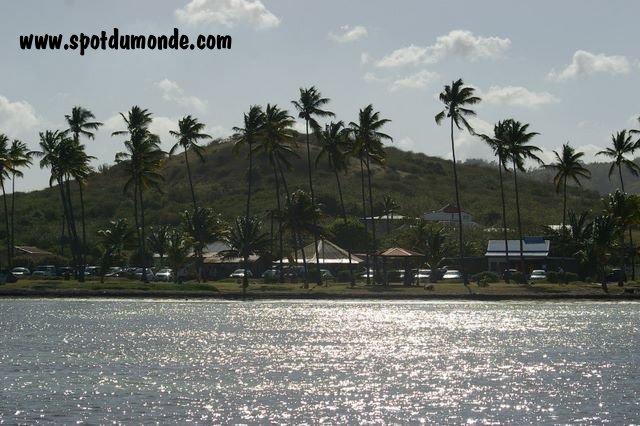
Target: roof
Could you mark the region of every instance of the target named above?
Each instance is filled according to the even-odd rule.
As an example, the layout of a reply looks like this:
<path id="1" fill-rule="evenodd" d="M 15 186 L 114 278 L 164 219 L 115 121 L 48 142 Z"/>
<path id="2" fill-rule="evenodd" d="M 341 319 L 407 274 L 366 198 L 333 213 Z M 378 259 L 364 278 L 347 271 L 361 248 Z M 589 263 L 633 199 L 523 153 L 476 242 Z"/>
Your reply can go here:
<path id="1" fill-rule="evenodd" d="M 374 220 L 385 221 L 388 219 L 391 220 L 403 220 L 407 218 L 407 217 L 402 215 L 396 214 L 392 214 L 388 216 L 387 215 L 373 216 L 373 221 Z M 372 220 L 372 217 L 368 216 L 370 217 L 366 217 L 360 219 L 369 221 Z"/>
<path id="2" fill-rule="evenodd" d="M 438 212 L 451 213 L 458 213 L 459 211 L 458 207 L 450 204 L 447 204 L 439 210 L 438 211 Z"/>
<path id="3" fill-rule="evenodd" d="M 380 252 L 380 256 L 387 257 L 424 257 L 424 255 L 417 252 L 405 249 L 398 247 L 393 247 L 388 249 L 381 253 Z"/>
<path id="4" fill-rule="evenodd" d="M 550 246 L 550 241 L 546 240 L 542 237 L 526 237 L 522 240 L 523 244 L 523 255 L 527 257 L 548 257 Z M 504 240 L 489 240 L 485 257 L 504 257 L 506 256 Z M 507 240 L 507 246 L 509 255 L 520 256 L 520 240 Z"/>
<path id="5" fill-rule="evenodd" d="M 318 240 L 319 263 L 326 264 L 349 264 L 349 257 L 348 252 L 334 243 L 324 239 Z M 304 247 L 304 252 L 307 263 L 315 263 L 316 259 L 314 243 L 312 243 Z M 362 259 L 352 254 L 351 257 L 351 263 L 360 263 L 364 261 Z M 298 250 L 296 263 L 302 263 L 302 254 Z M 287 261 L 283 258 L 283 262 Z"/>
<path id="6" fill-rule="evenodd" d="M 40 248 L 33 246 L 14 246 L 16 250 L 23 252 L 24 254 L 31 255 L 43 255 L 41 256 L 50 255 L 54 254 L 50 252 Z"/>

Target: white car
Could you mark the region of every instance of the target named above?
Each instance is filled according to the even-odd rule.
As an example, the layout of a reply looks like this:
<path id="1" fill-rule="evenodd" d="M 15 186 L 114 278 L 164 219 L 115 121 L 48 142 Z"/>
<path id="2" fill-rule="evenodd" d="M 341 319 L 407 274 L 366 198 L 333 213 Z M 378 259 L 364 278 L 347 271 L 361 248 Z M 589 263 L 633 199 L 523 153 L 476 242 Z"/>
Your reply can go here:
<path id="1" fill-rule="evenodd" d="M 170 282 L 174 280 L 174 277 L 172 269 L 162 269 L 155 273 L 155 280 L 158 281 Z"/>
<path id="2" fill-rule="evenodd" d="M 28 268 L 24 267 L 14 267 L 11 271 L 12 274 L 16 276 L 26 276 L 31 275 L 31 271 Z"/>
<path id="3" fill-rule="evenodd" d="M 236 270 L 228 276 L 231 278 L 244 278 L 245 270 L 246 269 L 236 269 Z M 252 277 L 252 273 L 251 270 L 247 270 L 247 275 L 250 279 Z"/>
<path id="4" fill-rule="evenodd" d="M 442 278 L 444 280 L 462 280 L 462 275 L 460 271 L 456 270 L 447 270 L 444 274 Z"/>
<path id="5" fill-rule="evenodd" d="M 531 280 L 543 280 L 547 279 L 546 272 L 543 270 L 533 270 L 529 278 Z"/>

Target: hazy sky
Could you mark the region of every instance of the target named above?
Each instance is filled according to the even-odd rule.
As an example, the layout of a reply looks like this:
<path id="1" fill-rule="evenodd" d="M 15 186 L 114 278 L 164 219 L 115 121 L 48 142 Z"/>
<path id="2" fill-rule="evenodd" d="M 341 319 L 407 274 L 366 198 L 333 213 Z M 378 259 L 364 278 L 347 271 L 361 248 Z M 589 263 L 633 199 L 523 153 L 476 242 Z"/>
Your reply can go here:
<path id="1" fill-rule="evenodd" d="M 39 130 L 64 128 L 64 117 L 76 104 L 92 110 L 105 125 L 97 134 L 95 140 L 86 142 L 89 153 L 99 158 L 96 164 L 112 163 L 116 152 L 121 150 L 123 138 L 109 135 L 125 126 L 118 114 L 137 104 L 154 112 L 154 127 L 167 149 L 175 142 L 168 134 L 182 116 L 191 113 L 207 124 L 207 131 L 215 136 L 229 136 L 232 127 L 242 125 L 242 114 L 253 104 L 275 103 L 289 109 L 300 88 L 314 85 L 333 102 L 328 106 L 345 122 L 356 120 L 358 110 L 371 102 L 383 117 L 393 120 L 386 130 L 398 148 L 450 158 L 448 127 L 435 125 L 433 116 L 443 108 L 436 97 L 444 85 L 459 77 L 476 88 L 483 101 L 476 109 L 479 117 L 472 122 L 479 132 L 489 132 L 495 121 L 512 117 L 531 124 L 530 129 L 542 133 L 533 141 L 545 150 L 545 160 L 566 141 L 587 153 L 586 160 L 594 160 L 594 153 L 609 143 L 611 133 L 624 128 L 639 128 L 640 51 L 637 43 L 640 2 L 632 1 L 404 1 L 205 0 L 159 1 L 50 1 L 5 1 L 0 4 L 0 132 L 19 138 L 37 149 Z M 230 34 L 233 39 L 232 50 L 190 51 L 88 51 L 83 57 L 76 51 L 20 50 L 18 36 L 29 34 L 63 34 L 67 40 L 72 34 L 110 32 L 116 27 L 123 33 L 170 35 L 175 27 L 194 38 L 197 34 Z M 492 157 L 480 140 L 464 135 L 458 138 L 456 151 L 460 159 Z M 48 184 L 48 171 L 40 171 L 36 164 L 17 188 L 23 190 L 42 188 Z"/>

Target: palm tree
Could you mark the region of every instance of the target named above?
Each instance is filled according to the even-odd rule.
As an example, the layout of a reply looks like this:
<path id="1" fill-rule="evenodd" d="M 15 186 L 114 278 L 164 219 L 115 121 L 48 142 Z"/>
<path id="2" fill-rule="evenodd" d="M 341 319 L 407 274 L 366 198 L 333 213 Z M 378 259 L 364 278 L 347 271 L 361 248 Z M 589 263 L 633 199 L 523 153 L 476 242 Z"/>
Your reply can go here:
<path id="1" fill-rule="evenodd" d="M 109 222 L 106 228 L 96 231 L 102 247 L 100 277 L 101 283 L 103 283 L 105 274 L 109 267 L 113 266 L 113 264 L 122 261 L 123 257 L 123 251 L 129 246 L 133 239 L 133 232 L 130 228 L 126 219 L 117 219 Z"/>
<path id="2" fill-rule="evenodd" d="M 159 137 L 150 132 L 149 127 L 152 121 L 151 114 L 148 110 L 135 106 L 126 114 L 120 113 L 127 126 L 126 130 L 114 132 L 111 135 L 127 135 L 129 139 L 124 142 L 126 151 L 116 154 L 116 162 L 124 164 L 129 177 L 124 186 L 123 191 L 128 192 L 133 186 L 134 202 L 134 214 L 140 258 L 143 270 L 143 280 L 148 281 L 146 272 L 147 262 L 145 226 L 143 188 L 152 188 L 161 193 L 160 184 L 164 179 L 159 170 L 166 153 L 161 150 Z"/>
<path id="3" fill-rule="evenodd" d="M 211 209 L 199 207 L 192 212 L 186 210 L 183 214 L 183 225 L 185 233 L 190 237 L 194 251 L 194 256 L 196 260 L 196 266 L 199 282 L 203 281 L 204 252 L 208 244 L 212 242 L 223 238 L 225 234 L 224 230 L 224 226 L 220 215 L 216 215 Z"/>
<path id="4" fill-rule="evenodd" d="M 625 244 L 624 231 L 630 228 L 634 223 L 638 223 L 640 216 L 640 204 L 638 196 L 629 194 L 617 190 L 613 193 L 610 193 L 605 203 L 605 209 L 609 215 L 615 219 L 619 229 L 621 256 L 620 254 L 621 270 L 625 271 Z M 622 276 L 620 276 L 619 282 L 619 286 L 623 286 Z M 630 250 L 633 259 L 633 246 Z"/>
<path id="5" fill-rule="evenodd" d="M 151 227 L 149 236 L 147 241 L 149 249 L 154 253 L 158 254 L 160 258 L 160 267 L 164 267 L 164 257 L 167 251 L 169 235 L 170 233 L 170 226 L 166 225 L 161 225 L 157 227 Z"/>
<path id="6" fill-rule="evenodd" d="M 484 134 L 478 135 L 492 150 L 498 161 L 498 167 L 499 175 L 502 210 L 503 233 L 505 248 L 505 281 L 509 284 L 509 275 L 510 267 L 508 243 L 508 231 L 506 217 L 506 203 L 504 190 L 503 171 L 508 171 L 507 162 L 509 158 L 509 153 L 506 140 L 506 131 L 508 127 L 508 121 L 500 121 L 494 125 L 494 133 L 492 137 Z"/>
<path id="7" fill-rule="evenodd" d="M 510 118 L 507 122 L 507 126 L 505 139 L 507 143 L 507 148 L 513 164 L 514 183 L 516 199 L 516 209 L 519 237 L 520 253 L 521 269 L 523 280 L 523 284 L 527 284 L 528 280 L 526 266 L 524 258 L 524 247 L 520 209 L 517 173 L 519 171 L 525 172 L 525 168 L 524 164 L 526 160 L 532 160 L 542 164 L 542 160 L 534 153 L 542 151 L 537 147 L 529 144 L 532 138 L 539 134 L 536 132 L 528 132 L 529 124 L 524 124 Z"/>
<path id="8" fill-rule="evenodd" d="M 299 88 L 300 96 L 298 101 L 294 100 L 292 103 L 298 112 L 298 117 L 305 120 L 306 140 L 308 167 L 308 175 L 312 206 L 315 206 L 315 195 L 313 187 L 312 170 L 309 135 L 309 126 L 316 134 L 320 133 L 320 126 L 314 117 L 332 117 L 336 115 L 333 112 L 321 109 L 330 102 L 330 98 L 323 98 L 320 92 L 314 86 L 305 89 Z M 314 233 L 314 237 L 316 260 L 316 267 L 318 271 L 320 267 L 318 249 L 318 235 Z M 320 282 L 317 284 L 321 284 L 322 276 L 318 274 Z"/>
<path id="9" fill-rule="evenodd" d="M 292 128 L 294 121 L 293 117 L 285 110 L 280 109 L 277 105 L 273 105 L 267 104 L 264 117 L 264 121 L 260 132 L 261 140 L 259 145 L 254 148 L 254 150 L 261 150 L 266 156 L 274 174 L 275 187 L 278 212 L 282 212 L 280 184 L 284 185 L 284 190 L 288 203 L 289 197 L 287 182 L 284 176 L 283 167 L 290 168 L 290 163 L 288 157 L 296 154 L 293 148 L 294 140 L 294 136 Z M 282 220 L 279 220 L 279 244 L 280 270 L 280 281 L 284 282 L 283 255 L 284 257 L 283 242 L 283 233 Z"/>
<path id="10" fill-rule="evenodd" d="M 458 178 L 456 163 L 454 133 L 454 125 L 459 130 L 467 129 L 471 134 L 475 133 L 468 121 L 466 117 L 476 116 L 476 112 L 466 106 L 478 104 L 482 99 L 474 95 L 475 89 L 471 87 L 465 86 L 462 79 L 458 79 L 450 85 L 445 85 L 444 91 L 440 93 L 439 98 L 446 108 L 435 116 L 436 123 L 439 124 L 443 121 L 445 117 L 449 117 L 450 121 L 451 146 L 452 151 L 454 182 L 456 201 L 458 211 L 460 264 L 461 271 L 465 286 L 468 286 L 469 281 L 464 264 L 462 220 L 462 207 L 460 202 Z"/>
<path id="11" fill-rule="evenodd" d="M 360 109 L 358 122 L 349 122 L 351 134 L 353 135 L 353 152 L 361 161 L 361 173 L 362 171 L 362 166 L 366 167 L 370 210 L 372 221 L 372 240 L 374 254 L 377 249 L 376 233 L 373 204 L 371 177 L 371 163 L 374 162 L 380 165 L 384 165 L 385 155 L 383 144 L 384 140 L 392 141 L 392 137 L 380 131 L 383 126 L 392 120 L 380 118 L 380 113 L 373 110 L 373 105 L 370 104 L 363 109 Z M 374 273 L 377 268 L 375 254 L 374 256 Z M 366 219 L 366 210 L 364 214 Z"/>
<path id="12" fill-rule="evenodd" d="M 5 134 L 0 134 L 0 186 L 2 190 L 5 218 L 6 241 L 7 247 L 7 264 L 8 268 L 12 268 L 11 259 L 11 251 L 10 225 L 8 205 L 5 188 L 5 180 L 13 172 L 10 155 L 10 150 L 9 139 Z"/>
<path id="13" fill-rule="evenodd" d="M 194 117 L 188 115 L 178 121 L 178 131 L 168 132 L 179 140 L 169 151 L 169 155 L 173 155 L 176 150 L 181 146 L 184 150 L 184 154 L 194 210 L 197 208 L 196 198 L 192 178 L 188 154 L 190 148 L 203 163 L 204 161 L 203 153 L 205 149 L 197 143 L 201 140 L 212 139 L 210 135 L 203 133 L 205 124 L 200 122 Z"/>
<path id="14" fill-rule="evenodd" d="M 265 115 L 260 106 L 252 105 L 249 110 L 249 112 L 244 114 L 244 128 L 234 127 L 233 131 L 237 133 L 237 137 L 234 146 L 234 152 L 237 153 L 240 147 L 245 144 L 248 146 L 249 167 L 248 180 L 248 187 L 246 209 L 245 217 L 248 219 L 250 216 L 250 206 L 253 180 L 252 176 L 253 170 L 253 153 L 254 145 L 257 144 L 265 119 Z"/>
<path id="15" fill-rule="evenodd" d="M 188 259 L 193 243 L 190 237 L 186 233 L 176 229 L 174 229 L 168 234 L 167 255 L 167 262 L 173 271 L 175 284 L 179 282 L 179 272 L 185 265 Z"/>
<path id="16" fill-rule="evenodd" d="M 638 142 L 633 142 L 631 132 L 627 132 L 626 130 L 622 130 L 611 136 L 612 146 L 604 150 L 597 153 L 596 155 L 603 155 L 612 159 L 613 161 L 609 169 L 608 175 L 610 179 L 615 167 L 617 166 L 620 182 L 622 192 L 625 192 L 624 183 L 622 173 L 622 165 L 634 176 L 640 175 L 640 167 L 631 159 L 627 158 L 627 155 L 631 156 L 639 146 Z M 632 279 L 635 279 L 635 270 L 634 247 L 631 227 L 628 229 L 632 255 Z M 637 131 L 632 132 L 637 134 Z"/>
<path id="17" fill-rule="evenodd" d="M 321 149 L 315 161 L 316 168 L 323 156 L 326 156 L 330 167 L 333 170 L 336 181 L 344 224 L 347 225 L 347 218 L 339 172 L 347 172 L 349 164 L 349 130 L 345 128 L 343 120 L 336 123 L 331 122 L 325 126 L 324 130 L 318 134 Z M 351 284 L 355 286 L 355 280 L 353 272 L 353 268 L 351 250 L 348 250 L 349 268 Z"/>
<path id="18" fill-rule="evenodd" d="M 636 144 L 632 142 L 632 137 L 626 130 L 622 130 L 611 136 L 612 142 L 612 147 L 609 147 L 602 151 L 600 151 L 595 155 L 603 155 L 612 159 L 613 161 L 609 169 L 608 175 L 610 179 L 615 168 L 617 167 L 622 191 L 625 192 L 624 183 L 622 175 L 622 165 L 634 176 L 638 176 L 640 173 L 640 167 L 632 160 L 627 158 L 627 155 L 632 155 L 636 149 Z"/>
<path id="19" fill-rule="evenodd" d="M 561 154 L 553 150 L 555 156 L 556 162 L 545 167 L 555 170 L 556 174 L 553 179 L 556 186 L 556 192 L 559 192 L 561 187 L 563 188 L 563 217 L 562 222 L 563 236 L 566 232 L 565 224 L 566 222 L 567 202 L 567 180 L 570 179 L 579 186 L 581 186 L 580 178 L 589 179 L 591 175 L 590 171 L 584 167 L 580 159 L 585 154 L 582 152 L 576 152 L 574 148 L 568 144 L 563 144 Z"/>
<path id="20" fill-rule="evenodd" d="M 386 217 L 386 221 L 387 233 L 389 233 L 391 229 L 390 224 L 391 219 L 400 207 L 398 203 L 388 194 L 383 197 L 383 213 Z"/>
<path id="21" fill-rule="evenodd" d="M 31 166 L 34 153 L 28 149 L 26 144 L 18 139 L 14 139 L 9 150 L 9 156 L 12 167 L 12 189 L 10 213 L 10 230 L 11 228 L 10 241 L 11 257 L 13 260 L 15 245 L 15 229 L 14 225 L 15 211 L 15 181 L 17 177 L 23 177 L 24 175 L 20 168 L 29 167 Z"/>
<path id="22" fill-rule="evenodd" d="M 592 234 L 589 248 L 592 253 L 592 257 L 596 263 L 596 269 L 600 275 L 603 291 L 608 294 L 607 280 L 605 270 L 610 254 L 610 249 L 617 236 L 618 228 L 615 219 L 610 215 L 595 216 L 592 227 Z"/>
<path id="23" fill-rule="evenodd" d="M 446 234 L 443 228 L 432 224 L 424 220 L 420 220 L 415 227 L 413 246 L 415 250 L 424 253 L 427 264 L 431 270 L 430 277 L 430 282 L 434 283 L 438 280 L 436 274 L 439 262 L 445 257 L 446 251 Z"/>
<path id="24" fill-rule="evenodd" d="M 246 216 L 238 216 L 235 221 L 235 226 L 231 228 L 229 233 L 225 240 L 231 248 L 225 255 L 229 257 L 238 257 L 243 259 L 244 274 L 243 279 L 243 293 L 246 293 L 246 289 L 249 284 L 248 276 L 249 262 L 249 256 L 263 253 L 268 249 L 270 242 L 269 236 L 261 231 L 262 223 L 254 217 L 246 218 Z"/>
<path id="25" fill-rule="evenodd" d="M 74 142 L 80 147 L 80 135 L 84 136 L 90 139 L 94 139 L 94 131 L 97 131 L 103 123 L 95 121 L 90 121 L 95 119 L 95 115 L 90 111 L 82 107 L 74 106 L 70 115 L 64 115 L 69 128 L 64 132 L 72 133 Z M 85 253 L 87 244 L 86 232 L 84 200 L 83 188 L 86 183 L 86 175 L 92 170 L 89 164 L 90 160 L 96 157 L 86 156 L 81 160 L 84 164 L 77 164 L 77 172 L 74 177 L 78 183 L 80 199 L 81 216 L 82 236 L 83 241 L 82 250 L 82 263 L 80 271 L 80 276 L 81 282 L 84 278 L 84 267 L 86 263 Z"/>
<path id="26" fill-rule="evenodd" d="M 304 270 L 304 289 L 308 288 L 308 277 L 306 259 L 306 254 L 304 250 L 303 234 L 320 234 L 321 231 L 317 224 L 321 212 L 313 205 L 309 194 L 299 188 L 291 194 L 290 199 L 285 208 L 281 213 L 284 227 L 284 229 L 290 231 L 297 244 L 300 249 Z M 316 272 L 319 275 L 321 275 L 319 267 Z"/>

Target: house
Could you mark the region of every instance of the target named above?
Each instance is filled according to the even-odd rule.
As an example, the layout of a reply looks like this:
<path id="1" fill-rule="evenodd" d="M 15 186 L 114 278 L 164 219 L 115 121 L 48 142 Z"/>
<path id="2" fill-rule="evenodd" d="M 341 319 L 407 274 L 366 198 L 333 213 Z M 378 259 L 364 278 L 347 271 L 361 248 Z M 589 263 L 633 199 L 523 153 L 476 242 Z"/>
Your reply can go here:
<path id="1" fill-rule="evenodd" d="M 54 254 L 48 251 L 39 248 L 34 246 L 14 246 L 15 250 L 15 256 L 18 257 L 27 258 L 32 260 L 35 262 L 43 258 L 50 256 L 54 256 Z"/>
<path id="2" fill-rule="evenodd" d="M 440 223 L 451 226 L 457 226 L 459 219 L 458 214 L 459 210 L 456 206 L 449 204 L 438 210 L 423 214 L 423 219 L 430 222 Z M 463 226 L 478 226 L 478 224 L 473 221 L 472 215 L 463 211 L 461 214 Z"/>
<path id="3" fill-rule="evenodd" d="M 414 218 L 393 213 L 389 215 L 372 216 L 360 218 L 360 221 L 368 227 L 371 228 L 371 224 L 375 222 L 376 230 L 379 234 L 384 234 L 400 228 L 406 223 L 410 220 L 415 220 Z"/>
<path id="4" fill-rule="evenodd" d="M 357 265 L 363 262 L 361 258 L 351 253 L 351 260 L 350 260 L 348 251 L 340 247 L 334 243 L 324 239 L 320 239 L 318 242 L 318 247 L 319 263 L 328 269 L 336 270 L 340 267 L 347 267 L 350 261 L 352 265 Z M 316 252 L 314 242 L 304 247 L 304 253 L 307 264 L 311 265 L 316 263 Z M 303 263 L 302 254 L 299 250 L 293 256 L 294 263 L 301 265 Z M 288 259 L 283 259 L 283 263 L 288 263 Z"/>
<path id="5" fill-rule="evenodd" d="M 489 240 L 485 254 L 488 264 L 488 270 L 493 272 L 502 273 L 506 268 L 506 257 L 508 252 L 510 268 L 518 269 L 521 259 L 520 240 L 507 240 L 507 250 L 505 250 L 505 240 Z M 549 256 L 550 242 L 542 237 L 525 237 L 522 241 L 522 253 L 528 270 L 535 269 L 547 269 Z"/>

